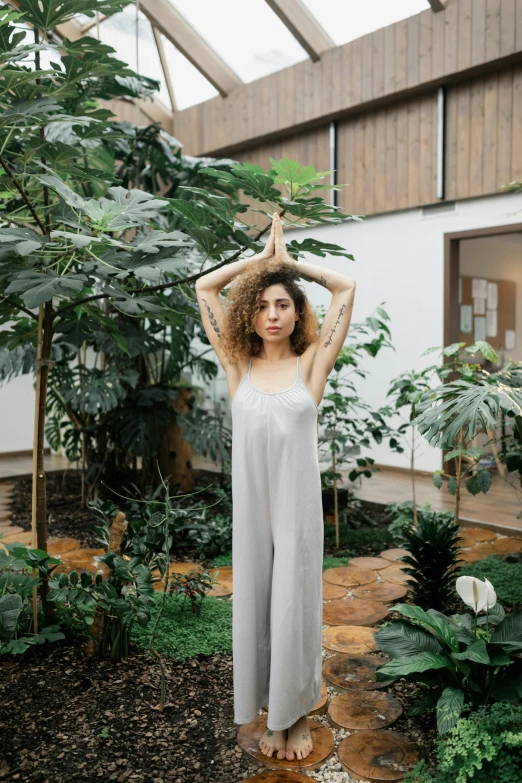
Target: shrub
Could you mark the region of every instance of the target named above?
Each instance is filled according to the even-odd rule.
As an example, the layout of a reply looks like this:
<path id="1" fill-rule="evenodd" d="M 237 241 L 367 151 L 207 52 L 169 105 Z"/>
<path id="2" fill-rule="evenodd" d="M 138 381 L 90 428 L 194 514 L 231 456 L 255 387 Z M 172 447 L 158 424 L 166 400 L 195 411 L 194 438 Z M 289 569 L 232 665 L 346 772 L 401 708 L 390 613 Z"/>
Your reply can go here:
<path id="1" fill-rule="evenodd" d="M 431 689 L 410 708 L 410 716 L 436 708 L 438 730 L 442 734 L 450 730 L 465 710 L 478 708 L 491 701 L 520 702 L 522 697 L 522 611 L 506 615 L 498 602 L 486 615 L 479 618 L 466 614 L 447 616 L 433 609 L 426 611 L 417 606 L 398 604 L 393 608 L 407 619 L 392 620 L 374 635 L 379 648 L 392 659 L 377 669 L 377 680 L 405 678 L 410 681 L 425 683 Z"/>
<path id="2" fill-rule="evenodd" d="M 413 506 L 413 501 L 409 500 L 398 503 L 390 503 L 386 505 L 385 510 L 386 517 L 391 521 L 388 527 L 388 531 L 396 543 L 402 542 L 404 536 L 404 532 L 412 527 L 414 523 Z M 428 503 L 423 507 L 417 507 L 417 519 L 431 520 L 442 522 L 452 520 L 454 516 L 453 512 L 447 511 L 436 512 L 431 509 L 431 505 Z"/>
<path id="3" fill-rule="evenodd" d="M 32 645 L 59 640 L 65 638 L 58 625 L 39 626 L 39 632 L 35 634 L 32 599 L 34 586 L 40 587 L 42 574 L 48 576 L 60 561 L 37 549 L 33 550 L 19 543 L 4 545 L 6 551 L 0 551 L 0 625 L 0 654 L 22 654 Z M 32 568 L 36 568 L 36 578 L 33 579 Z M 38 617 L 40 624 L 43 617 L 40 610 Z"/>
<path id="4" fill-rule="evenodd" d="M 419 515 L 417 527 L 404 528 L 401 544 L 409 553 L 400 559 L 407 565 L 403 569 L 412 579 L 408 580 L 411 587 L 415 603 L 423 607 L 431 607 L 440 611 L 445 610 L 453 598 L 453 584 L 458 566 L 459 552 L 458 544 L 459 530 L 453 521 L 453 514 L 437 514 L 430 512 Z"/>
<path id="5" fill-rule="evenodd" d="M 404 777 L 404 783 L 475 783 L 519 783 L 522 766 L 522 706 L 496 703 L 488 707 L 484 707 L 471 714 L 466 718 L 461 718 L 447 736 L 439 740 L 437 750 L 438 768 L 434 779 L 430 774 L 426 762 L 422 761 Z"/>

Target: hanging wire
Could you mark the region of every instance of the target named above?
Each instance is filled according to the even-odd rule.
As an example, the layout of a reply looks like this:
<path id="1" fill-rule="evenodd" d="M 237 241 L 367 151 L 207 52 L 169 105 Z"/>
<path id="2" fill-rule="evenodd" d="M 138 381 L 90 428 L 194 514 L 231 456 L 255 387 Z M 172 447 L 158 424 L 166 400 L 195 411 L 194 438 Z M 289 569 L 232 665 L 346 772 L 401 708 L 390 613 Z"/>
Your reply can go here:
<path id="1" fill-rule="evenodd" d="M 136 116 L 135 120 L 136 130 L 136 155 L 137 159 L 136 166 L 135 188 L 139 188 L 140 177 L 138 144 L 137 143 L 138 129 L 140 122 L 140 111 L 139 100 L 137 97 L 135 100 Z M 140 0 L 136 0 L 135 33 L 135 49 L 136 71 L 139 75 L 139 24 Z"/>

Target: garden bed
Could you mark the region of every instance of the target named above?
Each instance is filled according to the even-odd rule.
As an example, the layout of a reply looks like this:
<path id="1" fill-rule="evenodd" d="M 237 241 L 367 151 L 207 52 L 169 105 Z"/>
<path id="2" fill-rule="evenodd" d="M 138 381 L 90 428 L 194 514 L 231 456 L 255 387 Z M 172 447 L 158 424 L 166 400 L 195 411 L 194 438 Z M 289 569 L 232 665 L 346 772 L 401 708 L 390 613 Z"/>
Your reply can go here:
<path id="1" fill-rule="evenodd" d="M 70 637 L 63 641 L 34 649 L 23 657 L 3 659 L 0 683 L 0 780 L 46 781 L 92 780 L 164 783 L 231 783 L 256 774 L 266 767 L 239 749 L 236 743 L 237 724 L 233 723 L 233 675 L 231 654 L 200 655 L 182 662 L 165 659 L 167 682 L 167 705 L 163 713 L 158 710 L 160 677 L 157 660 L 148 652 L 134 645 L 130 657 L 117 665 L 96 659 L 85 659 L 83 637 Z M 417 743 L 422 754 L 433 767 L 433 740 L 436 735 L 434 714 L 409 719 L 405 713 L 419 688 L 409 683 L 397 682 L 386 691 L 401 698 L 405 711 L 393 728 Z"/>

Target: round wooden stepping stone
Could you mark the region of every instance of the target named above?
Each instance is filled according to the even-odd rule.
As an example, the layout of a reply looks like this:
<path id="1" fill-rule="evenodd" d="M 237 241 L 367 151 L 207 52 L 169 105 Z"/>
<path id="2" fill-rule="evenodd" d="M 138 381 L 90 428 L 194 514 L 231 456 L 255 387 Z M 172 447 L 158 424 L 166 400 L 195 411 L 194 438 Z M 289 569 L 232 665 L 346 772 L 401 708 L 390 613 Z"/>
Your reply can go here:
<path id="1" fill-rule="evenodd" d="M 342 566 L 328 569 L 323 572 L 323 580 L 329 583 L 339 585 L 347 588 L 354 587 L 376 581 L 376 576 L 374 570 L 359 568 L 355 566 Z"/>
<path id="2" fill-rule="evenodd" d="M 241 725 L 237 733 L 237 743 L 244 751 L 272 769 L 291 769 L 315 770 L 325 762 L 334 750 L 334 736 L 332 730 L 313 718 L 308 721 L 312 737 L 313 748 L 310 754 L 304 759 L 296 759 L 292 761 L 266 756 L 259 748 L 259 740 L 267 729 L 267 721 L 268 715 L 257 715 L 250 723 Z"/>
<path id="3" fill-rule="evenodd" d="M 322 593 L 323 601 L 327 601 L 341 598 L 345 597 L 347 593 L 347 588 L 327 582 L 323 580 L 322 587 Z"/>
<path id="4" fill-rule="evenodd" d="M 353 566 L 358 567 L 363 569 L 378 570 L 385 568 L 389 566 L 389 562 L 385 559 L 378 557 L 363 556 L 351 558 L 349 562 L 349 566 Z"/>
<path id="5" fill-rule="evenodd" d="M 389 610 L 387 606 L 378 602 L 374 601 L 359 599 L 349 599 L 345 598 L 327 602 L 323 604 L 323 623 L 330 625 L 353 625 L 370 626 L 378 623 L 385 619 L 388 615 Z"/>
<path id="6" fill-rule="evenodd" d="M 217 580 L 222 581 L 233 581 L 233 573 L 232 566 L 220 566 L 206 569 L 211 576 L 217 575 Z"/>
<path id="7" fill-rule="evenodd" d="M 407 738 L 395 731 L 383 729 L 361 731 L 344 738 L 340 743 L 337 749 L 339 760 L 344 770 L 357 779 L 373 783 L 385 783 L 389 781 L 401 781 L 407 771 L 413 768 L 420 758 L 417 746 Z"/>
<path id="8" fill-rule="evenodd" d="M 248 783 L 249 780 L 252 783 L 304 783 L 310 779 L 308 775 L 303 774 L 290 770 L 280 769 L 282 770 L 265 770 L 253 777 L 243 779 Z"/>
<path id="9" fill-rule="evenodd" d="M 474 547 L 468 550 L 462 550 L 459 554 L 459 560 L 464 562 L 471 563 L 477 562 L 486 558 L 490 554 L 494 554 L 499 555 L 499 552 L 493 552 L 485 553 L 480 551 L 478 547 Z"/>
<path id="10" fill-rule="evenodd" d="M 6 525 L 0 525 L 0 533 L 4 535 L 8 535 L 16 533 L 21 533 L 25 531 L 22 527 L 14 525 L 4 524 Z"/>
<path id="11" fill-rule="evenodd" d="M 407 550 L 402 548 L 396 547 L 397 548 L 392 548 L 385 550 L 381 552 L 380 557 L 393 562 L 397 561 L 400 558 L 408 554 Z"/>
<path id="12" fill-rule="evenodd" d="M 217 583 L 205 594 L 214 597 L 225 597 L 233 594 L 233 581 L 224 580 Z"/>
<path id="13" fill-rule="evenodd" d="M 339 729 L 344 728 L 355 731 L 384 728 L 392 724 L 399 718 L 403 711 L 401 703 L 398 699 L 386 693 L 364 690 L 352 690 L 332 698 L 328 708 L 328 719 L 334 727 Z"/>
<path id="14" fill-rule="evenodd" d="M 379 581 L 368 585 L 364 585 L 354 589 L 352 592 L 353 598 L 368 599 L 381 602 L 387 604 L 397 601 L 407 595 L 408 589 L 407 585 L 401 585 L 390 582 L 379 583 Z"/>
<path id="15" fill-rule="evenodd" d="M 496 550 L 494 551 L 502 554 L 518 553 L 522 548 L 522 541 L 517 539 L 512 538 L 503 536 L 498 538 L 490 544 L 486 544 L 486 546 L 490 546 Z"/>
<path id="16" fill-rule="evenodd" d="M 105 550 L 101 548 L 85 548 L 68 552 L 64 556 L 63 560 L 71 561 L 80 560 L 91 558 L 95 556 L 100 556 L 106 554 Z"/>
<path id="17" fill-rule="evenodd" d="M 74 571 L 80 573 L 84 570 L 91 573 L 96 574 L 99 570 L 101 573 L 101 567 L 99 563 L 90 558 L 86 558 L 82 560 L 78 559 L 73 561 L 63 561 L 62 564 L 56 567 L 55 571 L 61 573 L 67 573 Z"/>
<path id="18" fill-rule="evenodd" d="M 335 654 L 324 661 L 322 669 L 324 678 L 335 687 L 344 690 L 358 689 L 363 690 L 371 690 L 385 687 L 390 684 L 393 680 L 377 681 L 375 672 L 377 667 L 389 662 L 389 658 L 370 654 L 353 655 L 341 654 Z"/>
<path id="19" fill-rule="evenodd" d="M 458 539 L 458 547 L 462 549 L 463 548 L 468 548 L 473 546 L 477 543 L 475 539 L 466 537 L 463 537 Z"/>
<path id="20" fill-rule="evenodd" d="M 354 655 L 371 653 L 380 649 L 374 639 L 375 629 L 362 626 L 332 626 L 322 630 L 322 646 L 326 649 L 333 652 L 345 653 Z"/>
<path id="21" fill-rule="evenodd" d="M 407 584 L 407 579 L 414 579 L 411 577 L 402 570 L 398 563 L 397 563 L 379 571 L 380 577 L 387 582 L 393 582 L 391 583 L 402 585 Z"/>
<path id="22" fill-rule="evenodd" d="M 485 528 L 461 527 L 460 528 L 462 535 L 473 539 L 477 542 L 482 541 L 491 541 L 495 539 L 497 534 Z"/>
<path id="23" fill-rule="evenodd" d="M 15 543 L 15 542 L 30 546 L 32 541 L 32 534 L 31 530 L 26 532 L 8 534 L 3 537 L 2 542 L 4 544 L 11 543 Z"/>
<path id="24" fill-rule="evenodd" d="M 311 710 L 307 713 L 308 717 L 315 715 L 321 715 L 326 713 L 327 704 L 329 695 L 324 680 L 321 684 L 321 690 L 320 695 L 318 700 Z M 263 706 L 263 709 L 269 712 L 269 704 Z"/>
<path id="25" fill-rule="evenodd" d="M 169 573 L 187 574 L 193 571 L 201 571 L 202 569 L 201 564 L 192 562 L 172 562 L 169 567 Z"/>
<path id="26" fill-rule="evenodd" d="M 63 537 L 65 538 L 49 538 L 47 544 L 47 553 L 53 555 L 58 555 L 80 550 L 80 542 L 73 538 Z"/>

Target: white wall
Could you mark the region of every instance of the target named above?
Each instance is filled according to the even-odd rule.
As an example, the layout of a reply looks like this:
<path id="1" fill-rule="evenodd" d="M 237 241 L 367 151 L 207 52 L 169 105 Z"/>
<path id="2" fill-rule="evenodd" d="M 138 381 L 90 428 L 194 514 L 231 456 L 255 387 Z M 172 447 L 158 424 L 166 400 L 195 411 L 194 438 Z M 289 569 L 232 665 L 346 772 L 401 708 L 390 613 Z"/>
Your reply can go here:
<path id="1" fill-rule="evenodd" d="M 364 395 L 370 404 L 377 406 L 385 403 L 390 381 L 403 371 L 431 363 L 434 357 L 420 358 L 420 354 L 429 346 L 441 346 L 443 342 L 444 280 L 444 233 L 522 222 L 522 194 L 499 194 L 491 197 L 457 202 L 455 211 L 424 214 L 418 209 L 368 218 L 362 222 L 349 221 L 339 225 L 327 225 L 298 232 L 287 232 L 288 238 L 310 236 L 344 246 L 355 258 L 355 262 L 335 257 L 323 258 L 310 256 L 308 260 L 312 263 L 344 272 L 358 280 L 353 316 L 353 322 L 363 320 L 383 301 L 391 319 L 392 342 L 396 351 L 384 350 L 378 358 L 367 363 L 372 375 L 364 387 Z M 24 378 L 0 388 L 0 452 L 31 448 L 32 438 L 32 407 L 26 404 L 27 398 L 32 396 L 30 378 Z M 372 450 L 372 455 L 378 463 L 407 467 L 409 457 L 392 454 L 385 444 Z M 422 442 L 422 452 L 417 459 L 417 467 L 422 470 L 434 470 L 440 467 L 440 453 Z M 222 368 L 218 363 L 218 376 L 208 389 L 210 400 L 229 399 L 226 381 Z M 330 304 L 330 295 L 323 287 L 302 281 L 313 306 Z M 16 428 L 10 423 L 17 420 Z"/>

